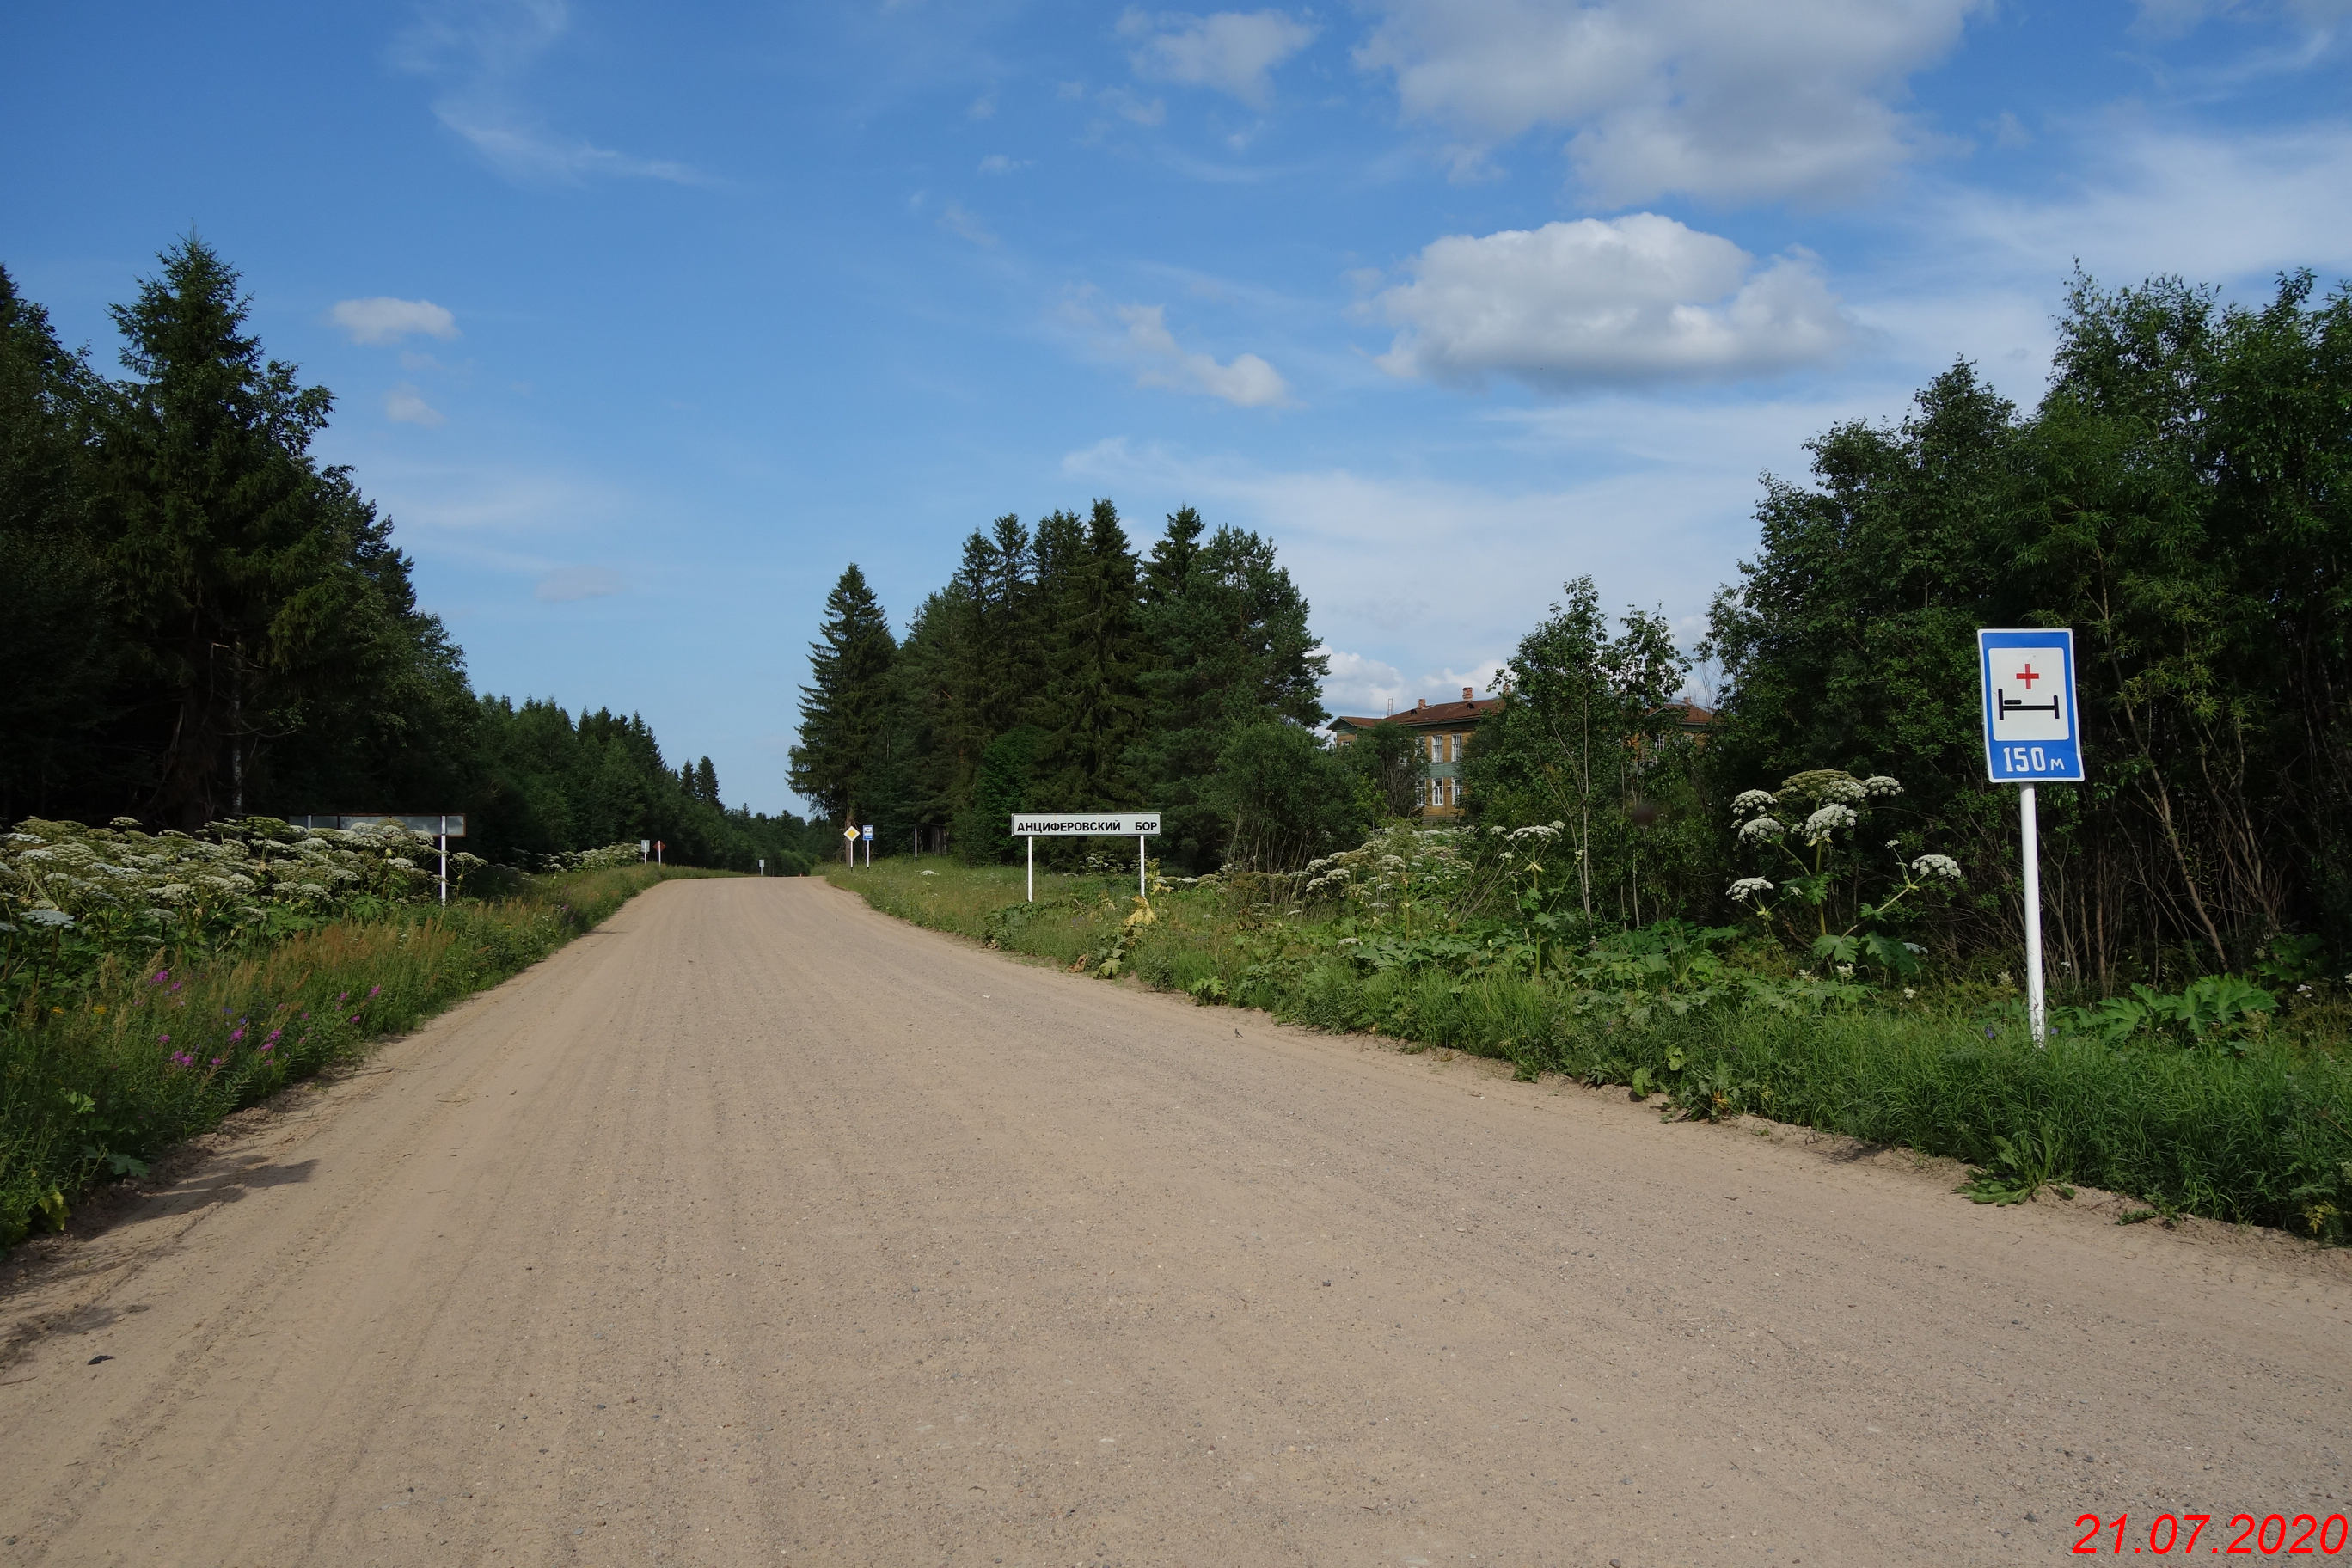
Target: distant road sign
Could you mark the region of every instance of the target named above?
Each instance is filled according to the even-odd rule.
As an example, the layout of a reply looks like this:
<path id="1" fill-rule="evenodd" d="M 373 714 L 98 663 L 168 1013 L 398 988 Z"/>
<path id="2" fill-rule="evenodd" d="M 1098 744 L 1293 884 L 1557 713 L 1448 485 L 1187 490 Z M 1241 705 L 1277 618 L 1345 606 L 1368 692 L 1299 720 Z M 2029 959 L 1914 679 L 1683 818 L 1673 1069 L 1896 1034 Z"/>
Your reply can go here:
<path id="1" fill-rule="evenodd" d="M 1997 783 L 2083 782 L 2084 778 L 2076 708 L 2073 636 L 2070 629 L 1979 629 L 1984 731 L 1989 778 Z"/>
<path id="2" fill-rule="evenodd" d="M 845 828 L 843 836 L 845 841 L 854 841 L 860 837 L 857 827 L 850 826 Z"/>
<path id="3" fill-rule="evenodd" d="M 875 830 L 873 825 L 867 824 L 863 826 L 859 837 L 870 841 L 874 837 Z"/>
<path id="4" fill-rule="evenodd" d="M 1135 836 L 1156 835 L 1160 832 L 1160 815 L 1157 812 L 1139 814 L 1018 814 L 1012 817 L 1011 837 Z"/>

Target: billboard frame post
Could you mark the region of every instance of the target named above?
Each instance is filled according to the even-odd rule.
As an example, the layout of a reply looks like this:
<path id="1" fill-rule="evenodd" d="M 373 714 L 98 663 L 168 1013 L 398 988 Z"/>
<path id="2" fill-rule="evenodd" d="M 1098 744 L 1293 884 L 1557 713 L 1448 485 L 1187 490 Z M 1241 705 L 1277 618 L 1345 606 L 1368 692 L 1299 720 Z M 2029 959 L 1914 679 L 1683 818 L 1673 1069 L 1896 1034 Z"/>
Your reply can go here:
<path id="1" fill-rule="evenodd" d="M 2020 787 L 2019 795 L 2025 920 L 2028 1021 L 2031 1037 L 2037 1047 L 2045 1046 L 2046 1008 L 2041 890 L 2039 870 L 2037 797 L 2035 785 L 2028 784 Z"/>
<path id="2" fill-rule="evenodd" d="M 1137 837 L 1139 845 L 1138 900 L 1148 898 L 1148 837 L 1160 831 L 1161 813 L 1150 811 L 1131 813 L 1015 814 L 1011 819 L 1009 836 L 1026 839 L 1027 900 L 1034 902 L 1034 839 L 1040 837 Z"/>

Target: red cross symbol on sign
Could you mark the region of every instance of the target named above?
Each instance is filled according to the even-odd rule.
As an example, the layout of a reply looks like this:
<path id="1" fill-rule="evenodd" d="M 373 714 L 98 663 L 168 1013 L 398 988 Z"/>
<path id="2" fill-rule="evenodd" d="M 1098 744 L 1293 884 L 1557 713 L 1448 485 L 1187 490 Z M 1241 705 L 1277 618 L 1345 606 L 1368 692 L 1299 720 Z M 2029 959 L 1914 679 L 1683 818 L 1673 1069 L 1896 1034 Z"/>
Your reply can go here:
<path id="1" fill-rule="evenodd" d="M 2032 684 L 2036 679 L 2043 678 L 2032 670 L 2029 662 L 2020 672 L 2019 678 L 2030 691 Z"/>

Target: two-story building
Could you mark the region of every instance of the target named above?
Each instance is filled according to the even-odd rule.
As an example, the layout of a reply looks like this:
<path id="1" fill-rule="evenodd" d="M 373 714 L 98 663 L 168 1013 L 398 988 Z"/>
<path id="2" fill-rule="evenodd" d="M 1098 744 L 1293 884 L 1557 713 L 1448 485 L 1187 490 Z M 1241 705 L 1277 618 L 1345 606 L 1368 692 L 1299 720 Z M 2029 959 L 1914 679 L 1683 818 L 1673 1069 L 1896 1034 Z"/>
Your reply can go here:
<path id="1" fill-rule="evenodd" d="M 1433 703 L 1423 698 L 1414 708 L 1381 717 L 1341 716 L 1330 721 L 1335 743 L 1344 745 L 1380 723 L 1401 723 L 1412 732 L 1428 763 L 1428 778 L 1422 811 L 1426 817 L 1447 817 L 1460 814 L 1464 800 L 1459 766 L 1472 733 L 1485 718 L 1501 707 L 1501 699 L 1475 699 L 1473 688 L 1464 687 L 1461 700 Z"/>
<path id="2" fill-rule="evenodd" d="M 1385 723 L 1402 724 L 1411 730 L 1428 763 L 1428 777 L 1422 806 L 1424 817 L 1444 818 L 1460 815 L 1465 799 L 1459 768 L 1471 736 L 1481 721 L 1502 707 L 1502 699 L 1476 699 L 1473 688 L 1464 687 L 1460 701 L 1419 700 L 1414 708 L 1381 717 L 1340 716 L 1330 723 L 1336 745 L 1346 745 L 1374 726 Z M 1702 738 L 1714 717 L 1713 711 L 1695 704 L 1676 701 L 1661 711 L 1675 714 L 1677 728 Z"/>

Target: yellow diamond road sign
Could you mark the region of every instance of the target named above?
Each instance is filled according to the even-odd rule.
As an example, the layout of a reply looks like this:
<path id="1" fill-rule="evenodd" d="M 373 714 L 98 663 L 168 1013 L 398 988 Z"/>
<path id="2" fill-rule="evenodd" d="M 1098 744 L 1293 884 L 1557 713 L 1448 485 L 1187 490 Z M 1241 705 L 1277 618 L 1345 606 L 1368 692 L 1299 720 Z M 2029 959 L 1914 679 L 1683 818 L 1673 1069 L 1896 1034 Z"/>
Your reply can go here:
<path id="1" fill-rule="evenodd" d="M 845 829 L 843 837 L 847 840 L 856 840 L 860 836 L 857 827 L 853 826 Z"/>

